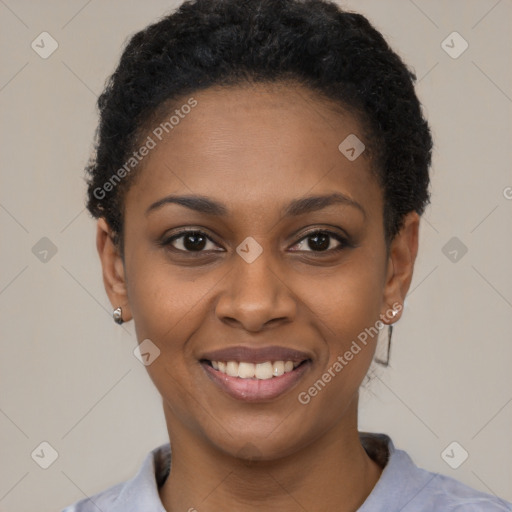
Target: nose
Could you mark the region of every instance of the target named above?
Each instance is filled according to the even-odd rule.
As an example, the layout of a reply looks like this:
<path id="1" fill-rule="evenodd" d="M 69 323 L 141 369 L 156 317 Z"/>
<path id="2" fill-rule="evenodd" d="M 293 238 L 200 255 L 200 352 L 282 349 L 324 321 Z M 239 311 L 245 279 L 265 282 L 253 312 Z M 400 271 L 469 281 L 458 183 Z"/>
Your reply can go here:
<path id="1" fill-rule="evenodd" d="M 275 267 L 271 268 L 271 259 L 266 257 L 266 251 L 264 251 L 256 260 L 249 263 L 237 255 L 235 257 L 234 267 L 226 277 L 226 285 L 216 305 L 216 315 L 223 322 L 251 332 L 257 332 L 265 329 L 270 326 L 292 322 L 296 314 L 297 306 L 290 284 L 285 282 L 286 276 Z"/>

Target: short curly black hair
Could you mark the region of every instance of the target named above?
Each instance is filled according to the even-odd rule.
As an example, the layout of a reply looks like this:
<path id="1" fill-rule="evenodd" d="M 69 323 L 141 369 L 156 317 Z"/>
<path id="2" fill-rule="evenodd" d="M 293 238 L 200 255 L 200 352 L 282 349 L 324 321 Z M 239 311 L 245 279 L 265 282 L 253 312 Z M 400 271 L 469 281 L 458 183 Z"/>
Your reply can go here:
<path id="1" fill-rule="evenodd" d="M 413 210 L 421 215 L 430 201 L 429 184 L 429 168 L 431 163 L 432 137 L 414 89 L 415 75 L 389 46 L 383 37 L 363 15 L 345 11 L 333 2 L 325 0 L 191 0 L 183 2 L 179 8 L 131 37 L 115 70 L 98 100 L 100 122 L 96 134 L 95 153 L 86 167 L 88 188 L 87 208 L 94 218 L 104 217 L 114 233 L 114 241 L 121 244 L 123 254 L 123 196 L 137 172 L 126 173 L 126 165 L 151 122 L 171 110 L 170 106 L 194 92 L 208 87 L 294 81 L 344 109 L 357 114 L 375 158 L 372 169 L 383 191 L 384 203 L 384 233 L 387 246 L 403 225 L 404 216 Z"/>

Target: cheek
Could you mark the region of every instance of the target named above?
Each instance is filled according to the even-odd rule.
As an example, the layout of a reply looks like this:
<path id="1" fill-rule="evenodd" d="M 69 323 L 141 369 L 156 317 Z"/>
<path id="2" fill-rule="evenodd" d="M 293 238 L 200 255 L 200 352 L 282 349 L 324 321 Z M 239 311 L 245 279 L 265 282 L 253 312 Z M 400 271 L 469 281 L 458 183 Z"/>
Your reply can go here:
<path id="1" fill-rule="evenodd" d="M 184 398 L 188 395 L 185 389 L 190 388 L 190 365 L 196 362 L 191 353 L 191 348 L 187 342 L 193 334 L 195 327 L 201 323 L 204 315 L 204 296 L 213 283 L 209 283 L 210 279 L 191 278 L 187 272 L 180 271 L 158 258 L 152 258 L 142 252 L 132 256 L 132 265 L 129 269 L 128 294 L 138 342 L 148 339 L 157 346 L 160 351 L 159 356 L 145 368 L 162 396 L 183 397 L 175 401 L 174 406 L 186 410 Z"/>
<path id="2" fill-rule="evenodd" d="M 213 288 L 220 277 L 213 272 L 205 273 L 201 276 L 197 270 L 189 269 L 179 269 L 164 261 L 162 257 L 142 251 L 133 254 L 128 271 L 128 295 L 138 339 L 150 338 L 163 350 L 172 350 L 190 336 L 190 332 L 204 310 L 209 290 Z"/>
<path id="3" fill-rule="evenodd" d="M 328 275 L 315 279 L 316 283 L 304 283 L 308 288 L 308 304 L 325 326 L 340 335 L 354 334 L 354 330 L 363 329 L 370 323 L 374 323 L 380 313 L 382 296 L 382 276 L 376 271 L 375 264 L 372 264 L 360 253 L 335 271 L 331 271 Z"/>
<path id="4" fill-rule="evenodd" d="M 373 356 L 380 331 L 375 326 L 381 310 L 382 290 L 382 277 L 375 269 L 377 265 L 367 262 L 361 252 L 356 259 L 328 279 L 322 280 L 315 289 L 315 293 L 310 295 L 309 305 L 316 318 L 317 326 L 320 331 L 327 349 L 319 368 L 320 373 L 329 372 L 324 378 L 333 383 L 328 386 L 336 389 L 351 387 L 346 391 L 351 394 L 362 380 L 367 371 Z"/>

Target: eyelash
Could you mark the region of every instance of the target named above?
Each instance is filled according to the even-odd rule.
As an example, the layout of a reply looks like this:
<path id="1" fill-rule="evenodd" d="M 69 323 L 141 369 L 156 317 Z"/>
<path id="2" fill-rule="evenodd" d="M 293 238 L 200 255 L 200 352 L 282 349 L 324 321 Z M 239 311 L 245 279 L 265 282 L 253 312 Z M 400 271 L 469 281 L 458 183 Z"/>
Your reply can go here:
<path id="1" fill-rule="evenodd" d="M 294 244 L 294 246 L 309 238 L 319 234 L 325 234 L 333 238 L 341 244 L 337 247 L 321 251 L 313 251 L 315 250 L 303 251 L 322 255 L 336 253 L 348 247 L 352 247 L 352 245 L 348 239 L 337 233 L 326 229 L 317 229 L 307 233 Z M 184 237 L 189 234 L 201 235 L 209 241 L 215 244 L 216 242 L 203 232 L 199 230 L 184 230 L 162 240 L 159 244 L 161 246 L 176 252 L 186 254 L 194 254 L 201 255 L 208 252 L 203 250 L 197 251 L 193 251 L 177 249 L 170 244 L 174 241 Z M 222 251 L 213 251 L 217 253 Z M 302 251 L 293 251 L 297 253 Z"/>

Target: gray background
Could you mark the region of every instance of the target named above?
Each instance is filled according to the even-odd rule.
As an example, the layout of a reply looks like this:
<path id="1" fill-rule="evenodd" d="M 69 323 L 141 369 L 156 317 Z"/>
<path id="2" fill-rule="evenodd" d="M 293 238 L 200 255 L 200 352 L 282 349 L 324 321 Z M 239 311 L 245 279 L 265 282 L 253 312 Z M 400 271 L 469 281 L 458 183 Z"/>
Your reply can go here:
<path id="1" fill-rule="evenodd" d="M 84 208 L 83 168 L 90 153 L 97 120 L 95 102 L 107 76 L 113 71 L 126 38 L 178 4 L 170 1 L 53 1 L 0 0 L 2 64 L 0 68 L 1 152 L 0 224 L 1 228 L 0 319 L 2 327 L 0 369 L 0 511 L 53 511 L 134 475 L 147 451 L 168 440 L 159 397 L 143 367 L 133 354 L 136 343 L 131 323 L 119 327 L 112 321 L 95 247 L 95 224 Z M 512 208 L 511 37 L 512 4 L 511 0 L 395 1 L 351 1 L 341 4 L 367 15 L 399 54 L 413 67 L 419 79 L 418 92 L 433 130 L 436 144 L 432 173 L 432 204 L 423 217 L 420 235 L 420 250 L 403 318 L 396 324 L 391 368 L 379 369 L 361 397 L 360 429 L 389 433 L 398 448 L 407 450 L 419 466 L 455 477 L 471 486 L 512 500 L 512 395 L 510 371 L 512 360 Z M 440 454 L 455 440 L 470 456 L 458 469 L 452 469 Z M 46 30 L 60 45 L 48 59 L 41 58 L 30 46 Z M 470 45 L 457 59 L 447 54 L 440 43 L 456 30 Z M 39 444 L 46 440 L 58 453 L 58 458 L 45 470 L 38 465 L 51 453 Z M 452 53 L 461 49 L 461 40 L 448 39 Z M 460 460 L 462 449 L 456 445 L 449 462 Z"/>

